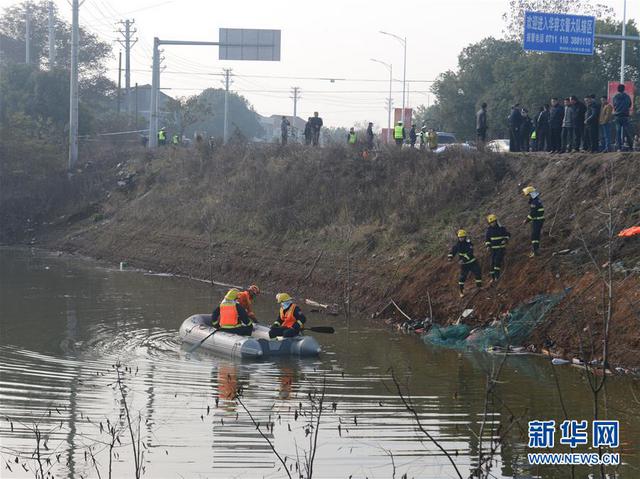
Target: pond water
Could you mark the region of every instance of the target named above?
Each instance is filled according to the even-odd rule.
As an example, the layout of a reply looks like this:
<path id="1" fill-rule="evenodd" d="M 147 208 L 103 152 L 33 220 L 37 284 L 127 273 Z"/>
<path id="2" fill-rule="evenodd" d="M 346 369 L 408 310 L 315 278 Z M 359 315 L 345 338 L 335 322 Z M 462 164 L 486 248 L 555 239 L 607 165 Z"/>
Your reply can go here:
<path id="1" fill-rule="evenodd" d="M 572 477 L 567 466 L 532 467 L 527 464 L 527 420 L 564 418 L 553 369 L 547 359 L 533 356 L 509 356 L 503 367 L 495 399 L 485 410 L 486 372 L 502 362 L 502 356 L 426 346 L 418 337 L 402 335 L 368 319 L 335 317 L 306 311 L 309 325 L 332 325 L 336 334 L 314 334 L 324 348 L 320 358 L 239 362 L 201 350 L 189 354 L 176 335 L 182 320 L 194 313 L 209 312 L 225 290 L 185 279 L 118 270 L 92 261 L 27 249 L 0 248 L 0 478 L 40 477 L 41 471 L 60 478 L 119 477 L 135 477 L 134 444 L 141 453 L 141 476 L 157 478 L 266 478 L 287 477 L 269 441 L 291 469 L 291 477 L 298 477 L 297 466 L 304 472 L 305 458 L 317 443 L 313 467 L 313 478 L 458 477 L 448 458 L 417 426 L 416 419 L 400 399 L 392 378 L 392 370 L 426 430 L 449 454 L 465 479 L 478 460 L 479 432 L 485 416 L 482 447 L 487 455 L 493 437 L 502 437 L 493 454 L 492 478 L 530 477 L 559 478 Z M 631 393 L 640 389 L 628 378 L 612 378 L 606 385 L 600 416 L 621 421 L 622 466 L 609 470 L 623 478 L 639 478 L 640 407 Z M 579 369 L 568 366 L 554 368 L 569 419 L 593 418 L 591 394 Z M 273 291 L 260 296 L 255 309 L 262 322 L 270 323 L 277 314 Z M 324 390 L 324 402 L 317 435 L 308 422 L 317 420 L 317 402 Z M 599 471 L 576 467 L 576 478 Z M 233 398 L 239 387 L 242 404 Z M 111 441 L 110 427 L 119 440 Z M 38 434 L 41 466 L 37 461 Z"/>

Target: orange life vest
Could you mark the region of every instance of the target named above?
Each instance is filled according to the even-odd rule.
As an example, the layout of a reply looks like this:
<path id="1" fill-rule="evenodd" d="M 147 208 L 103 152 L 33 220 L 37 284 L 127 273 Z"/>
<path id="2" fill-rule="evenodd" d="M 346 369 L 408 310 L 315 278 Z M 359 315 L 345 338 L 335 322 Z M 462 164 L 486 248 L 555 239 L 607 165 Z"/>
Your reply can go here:
<path id="1" fill-rule="evenodd" d="M 223 301 L 220 305 L 220 310 L 219 323 L 221 328 L 233 328 L 239 326 L 239 317 L 235 301 Z"/>
<path id="2" fill-rule="evenodd" d="M 247 291 L 243 291 L 237 294 L 237 301 L 248 313 L 252 313 L 252 304 L 253 302 L 250 293 Z"/>
<path id="3" fill-rule="evenodd" d="M 618 235 L 620 237 L 631 237 L 640 234 L 640 226 L 634 226 L 636 227 L 631 227 L 621 231 Z"/>
<path id="4" fill-rule="evenodd" d="M 297 321 L 294 315 L 294 312 L 296 308 L 296 304 L 292 303 L 289 307 L 285 312 L 281 306 L 280 311 L 280 317 L 281 327 L 286 328 L 292 328 Z M 301 329 L 303 326 L 301 323 Z"/>

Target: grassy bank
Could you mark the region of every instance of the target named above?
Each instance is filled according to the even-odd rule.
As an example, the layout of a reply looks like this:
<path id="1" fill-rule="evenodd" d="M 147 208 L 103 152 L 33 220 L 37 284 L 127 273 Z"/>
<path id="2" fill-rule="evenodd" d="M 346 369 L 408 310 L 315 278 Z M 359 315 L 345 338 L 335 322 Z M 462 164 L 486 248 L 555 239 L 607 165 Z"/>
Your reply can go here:
<path id="1" fill-rule="evenodd" d="M 640 367 L 640 298 L 639 293 L 640 241 L 615 239 L 610 248 L 605 229 L 610 215 L 615 229 L 640 223 L 640 191 L 636 182 L 638 154 L 549 156 L 454 152 L 436 156 L 415 151 L 385 150 L 364 160 L 354 150 L 339 148 L 317 150 L 294 146 L 285 149 L 270 145 L 234 145 L 212 152 L 205 148 L 188 150 L 167 148 L 153 155 L 143 152 L 98 152 L 89 167 L 73 179 L 86 186 L 82 194 L 68 187 L 43 213 L 35 216 L 26 209 L 8 214 L 11 205 L 30 195 L 28 182 L 11 197 L 3 196 L 2 219 L 4 242 L 31 240 L 32 236 L 47 245 L 142 267 L 243 284 L 256 281 L 269 291 L 290 290 L 295 294 L 341 304 L 348 301 L 354 309 L 370 314 L 392 297 L 411 315 L 422 319 L 429 314 L 428 293 L 436 322 L 455 321 L 463 308 L 473 307 L 472 325 L 485 324 L 541 293 L 568 291 L 565 299 L 530 339 L 539 347 L 544 344 L 562 354 L 578 356 L 587 343 L 599 355 L 602 286 L 598 279 L 611 251 L 615 282 L 610 356 L 619 363 Z M 469 230 L 487 274 L 483 247 L 485 215 L 494 212 L 513 234 L 503 278 L 498 286 L 483 291 L 469 304 L 456 298 L 457 265 L 444 261 L 459 226 Z M 521 224 L 529 209 L 519 189 L 531 183 L 541 191 L 547 214 L 540 259 L 528 260 L 528 227 Z M 46 199 L 47 186 L 39 184 Z M 25 217 L 31 217 L 28 233 Z"/>

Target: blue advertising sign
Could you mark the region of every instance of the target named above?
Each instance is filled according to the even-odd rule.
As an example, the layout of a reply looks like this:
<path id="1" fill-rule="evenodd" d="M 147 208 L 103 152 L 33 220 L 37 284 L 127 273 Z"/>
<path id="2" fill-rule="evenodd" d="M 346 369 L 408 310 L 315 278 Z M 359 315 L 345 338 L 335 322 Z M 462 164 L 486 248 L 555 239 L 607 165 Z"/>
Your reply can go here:
<path id="1" fill-rule="evenodd" d="M 594 55 L 595 17 L 591 16 L 585 16 L 526 11 L 524 22 L 524 50 L 585 55 Z"/>

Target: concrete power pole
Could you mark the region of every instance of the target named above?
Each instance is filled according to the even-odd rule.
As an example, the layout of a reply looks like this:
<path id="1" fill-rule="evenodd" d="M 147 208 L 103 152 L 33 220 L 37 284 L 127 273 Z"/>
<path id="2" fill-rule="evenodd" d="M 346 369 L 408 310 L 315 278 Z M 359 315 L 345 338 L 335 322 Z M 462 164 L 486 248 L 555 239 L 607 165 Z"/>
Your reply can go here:
<path id="1" fill-rule="evenodd" d="M 224 81 L 225 88 L 224 105 L 224 117 L 223 138 L 223 142 L 225 145 L 228 141 L 229 134 L 228 131 L 228 98 L 230 83 L 231 69 L 224 69 L 225 78 Z"/>
<path id="2" fill-rule="evenodd" d="M 121 20 L 120 24 L 124 25 L 124 31 L 121 29 L 117 31 L 123 36 L 123 39 L 117 41 L 124 47 L 125 53 L 125 109 L 129 114 L 131 111 L 131 77 L 130 56 L 131 50 L 137 41 L 138 40 L 131 37 L 138 31 L 132 27 L 135 21 L 127 19 L 123 23 Z"/>
<path id="3" fill-rule="evenodd" d="M 621 58 L 620 79 L 620 83 L 624 84 L 625 78 L 626 42 L 626 41 L 623 37 L 621 44 Z M 622 35 L 624 38 L 626 35 L 626 0 L 624 0 L 623 9 Z"/>
<path id="4" fill-rule="evenodd" d="M 293 87 L 292 90 L 293 96 L 291 97 L 293 100 L 293 112 L 292 127 L 291 125 L 292 131 L 292 137 L 294 142 L 297 142 L 297 129 L 295 128 L 295 124 L 297 116 L 297 103 L 300 98 L 299 94 L 301 89 L 298 87 Z"/>
<path id="5" fill-rule="evenodd" d="M 77 164 L 78 158 L 78 60 L 79 38 L 79 9 L 80 5 L 79 0 L 72 0 L 72 30 L 71 53 L 70 90 L 70 109 L 69 132 L 69 161 L 68 166 L 70 171 Z"/>
<path id="6" fill-rule="evenodd" d="M 27 4 L 26 8 L 25 21 L 26 25 L 25 26 L 25 63 L 30 65 L 31 59 L 31 9 L 30 4 Z"/>
<path id="7" fill-rule="evenodd" d="M 54 19 L 54 15 L 53 2 L 49 0 L 48 7 L 48 40 L 49 68 L 51 71 L 54 67 L 55 63 L 56 50 L 55 52 L 55 36 Z"/>
<path id="8" fill-rule="evenodd" d="M 149 134 L 148 143 L 150 148 L 154 148 L 158 146 L 158 110 L 157 105 L 158 101 L 158 97 L 157 93 L 159 89 L 160 71 L 160 62 L 159 41 L 159 37 L 154 37 L 152 73 L 152 82 L 150 94 L 149 129 Z"/>
<path id="9" fill-rule="evenodd" d="M 118 57 L 118 72 L 117 95 L 117 113 L 118 117 L 119 117 L 121 110 L 121 88 L 122 66 L 122 51 L 120 51 Z"/>

